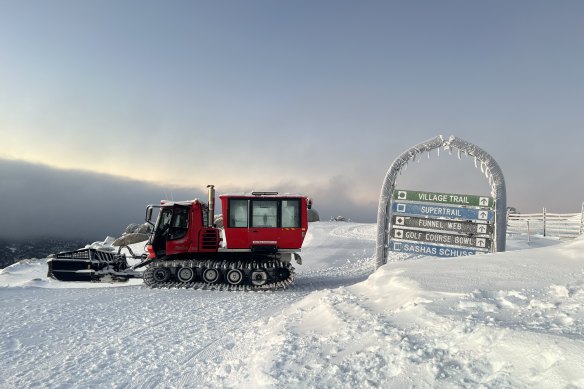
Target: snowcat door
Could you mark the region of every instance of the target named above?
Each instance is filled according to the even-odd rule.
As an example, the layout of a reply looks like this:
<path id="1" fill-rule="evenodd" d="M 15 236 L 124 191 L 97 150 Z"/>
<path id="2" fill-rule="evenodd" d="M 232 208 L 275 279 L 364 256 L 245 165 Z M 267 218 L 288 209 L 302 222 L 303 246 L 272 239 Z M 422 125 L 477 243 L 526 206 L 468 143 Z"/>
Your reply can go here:
<path id="1" fill-rule="evenodd" d="M 179 205 L 175 204 L 172 209 L 173 210 L 171 220 L 166 239 L 166 255 L 168 256 L 178 254 L 182 254 L 188 251 L 188 245 L 186 241 L 188 230 L 189 232 L 191 207 L 189 206 Z"/>
<path id="2" fill-rule="evenodd" d="M 168 242 L 179 239 L 185 236 L 188 231 L 190 207 L 183 205 L 175 204 L 172 206 L 163 207 L 160 212 L 153 235 L 152 242 L 152 247 L 157 258 L 162 257 L 166 255 Z"/>
<path id="3" fill-rule="evenodd" d="M 170 223 L 172 218 L 172 207 L 163 207 L 160 211 L 153 234 L 152 240 L 151 242 L 153 251 L 158 258 L 166 255 L 166 243 L 168 231 L 170 227 Z"/>
<path id="4" fill-rule="evenodd" d="M 277 251 L 280 237 L 281 229 L 279 228 L 278 215 L 279 201 L 276 199 L 252 199 L 250 209 L 250 225 L 248 231 L 248 241 L 252 252 L 262 252 L 267 253 Z"/>

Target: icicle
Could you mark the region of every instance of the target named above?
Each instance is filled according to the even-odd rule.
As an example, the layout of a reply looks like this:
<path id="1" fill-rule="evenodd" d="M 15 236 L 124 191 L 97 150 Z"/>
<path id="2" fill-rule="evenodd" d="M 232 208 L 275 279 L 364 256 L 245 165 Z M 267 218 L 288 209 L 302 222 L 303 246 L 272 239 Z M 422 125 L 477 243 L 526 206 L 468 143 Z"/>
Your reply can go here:
<path id="1" fill-rule="evenodd" d="M 485 172 L 484 168 L 485 170 L 485 166 L 483 162 L 481 162 L 480 169 L 481 169 L 481 173 L 484 173 Z"/>
<path id="2" fill-rule="evenodd" d="M 430 159 L 430 150 L 428 150 L 427 153 L 427 158 Z"/>
<path id="3" fill-rule="evenodd" d="M 463 159 L 461 157 L 461 150 L 459 149 L 457 149 L 457 156 L 459 160 Z"/>
<path id="4" fill-rule="evenodd" d="M 474 164 L 476 169 L 478 167 L 477 162 L 477 158 L 475 155 L 474 160 Z"/>
<path id="5" fill-rule="evenodd" d="M 439 147 L 435 150 L 437 150 L 437 157 L 441 156 L 440 155 L 440 147 Z"/>

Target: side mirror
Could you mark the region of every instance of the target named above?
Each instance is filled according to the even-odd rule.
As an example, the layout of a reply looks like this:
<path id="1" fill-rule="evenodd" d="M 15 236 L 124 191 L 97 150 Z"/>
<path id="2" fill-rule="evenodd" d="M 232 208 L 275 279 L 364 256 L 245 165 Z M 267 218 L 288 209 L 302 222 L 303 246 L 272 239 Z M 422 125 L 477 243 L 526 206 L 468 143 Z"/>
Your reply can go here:
<path id="1" fill-rule="evenodd" d="M 151 221 L 153 210 L 152 206 L 148 206 L 146 212 L 146 217 L 145 221 L 150 224 L 152 224 Z"/>

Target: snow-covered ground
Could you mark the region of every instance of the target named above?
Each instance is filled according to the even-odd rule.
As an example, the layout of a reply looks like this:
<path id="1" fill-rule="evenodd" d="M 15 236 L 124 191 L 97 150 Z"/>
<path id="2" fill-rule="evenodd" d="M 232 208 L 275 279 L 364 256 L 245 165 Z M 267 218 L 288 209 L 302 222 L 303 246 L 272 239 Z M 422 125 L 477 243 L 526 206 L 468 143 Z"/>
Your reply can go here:
<path id="1" fill-rule="evenodd" d="M 136 280 L 126 284 L 63 283 L 46 278 L 46 259 L 23 261 L 0 272 L 0 388 L 134 388 L 255 387 L 348 388 L 360 387 L 473 388 L 584 388 L 584 238 L 567 243 L 546 239 L 509 238 L 507 253 L 443 259 L 394 255 L 394 261 L 374 272 L 375 225 L 368 224 L 321 222 L 312 224 L 302 252 L 304 264 L 297 267 L 296 285 L 282 292 L 229 292 L 194 290 L 150 290 Z"/>

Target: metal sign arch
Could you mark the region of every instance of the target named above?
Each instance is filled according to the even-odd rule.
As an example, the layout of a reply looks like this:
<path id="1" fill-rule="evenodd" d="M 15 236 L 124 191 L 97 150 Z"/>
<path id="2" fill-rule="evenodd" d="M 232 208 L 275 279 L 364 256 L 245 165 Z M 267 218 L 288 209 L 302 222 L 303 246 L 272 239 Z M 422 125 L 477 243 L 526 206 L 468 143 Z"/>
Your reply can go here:
<path id="1" fill-rule="evenodd" d="M 495 211 L 495 252 L 505 251 L 506 237 L 506 188 L 503 174 L 497 162 L 485 151 L 476 145 L 454 136 L 446 138 L 440 135 L 412 147 L 402 153 L 392 164 L 386 174 L 380 195 L 377 218 L 376 259 L 376 267 L 378 268 L 387 262 L 387 257 L 389 233 L 389 225 L 391 218 L 391 200 L 397 177 L 410 160 L 413 161 L 418 157 L 435 149 L 457 150 L 459 157 L 464 154 L 475 158 L 475 165 L 480 162 L 481 170 L 485 175 L 491 187 L 491 196 L 496 200 Z"/>

